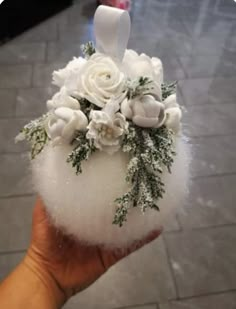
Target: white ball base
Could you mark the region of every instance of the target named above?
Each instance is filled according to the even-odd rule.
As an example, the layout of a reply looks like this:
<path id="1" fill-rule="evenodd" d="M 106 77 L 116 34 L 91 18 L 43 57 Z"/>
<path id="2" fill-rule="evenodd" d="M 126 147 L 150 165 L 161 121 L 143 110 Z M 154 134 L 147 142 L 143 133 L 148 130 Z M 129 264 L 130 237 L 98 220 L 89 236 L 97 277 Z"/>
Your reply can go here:
<path id="1" fill-rule="evenodd" d="M 163 175 L 163 181 L 165 185 L 166 192 L 163 199 L 159 201 L 160 212 L 149 209 L 143 215 L 139 208 L 133 208 L 128 215 L 127 220 L 121 228 L 112 224 L 115 212 L 115 205 L 114 200 L 122 195 L 127 189 L 127 184 L 125 181 L 126 167 L 128 160 L 128 156 L 120 151 L 111 156 L 102 152 L 97 152 L 87 161 L 82 164 L 83 173 L 76 176 L 75 169 L 65 160 L 72 149 L 71 146 L 66 145 L 54 147 L 47 146 L 41 154 L 36 157 L 32 162 L 33 181 L 37 192 L 40 194 L 45 204 L 55 226 L 64 230 L 65 233 L 75 236 L 79 240 L 92 245 L 103 245 L 110 248 L 121 248 L 141 239 L 150 232 L 163 226 L 171 213 L 172 216 L 176 209 L 182 206 L 188 187 L 189 165 L 189 160 L 190 156 L 188 147 L 182 139 L 178 138 L 176 144 L 177 155 L 173 164 L 171 175 L 166 171 Z"/>

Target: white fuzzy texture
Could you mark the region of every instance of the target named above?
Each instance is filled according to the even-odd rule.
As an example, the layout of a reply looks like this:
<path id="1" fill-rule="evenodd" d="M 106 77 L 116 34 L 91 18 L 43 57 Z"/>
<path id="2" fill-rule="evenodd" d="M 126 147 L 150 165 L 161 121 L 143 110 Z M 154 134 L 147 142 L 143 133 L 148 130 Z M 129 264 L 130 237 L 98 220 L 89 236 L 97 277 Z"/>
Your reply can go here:
<path id="1" fill-rule="evenodd" d="M 165 185 L 166 192 L 163 199 L 159 201 L 160 212 L 151 209 L 147 210 L 145 214 L 141 213 L 140 209 L 133 208 L 128 215 L 128 220 L 121 228 L 112 224 L 115 212 L 115 205 L 113 201 L 127 190 L 127 185 L 125 181 L 126 167 L 128 160 L 127 155 L 120 151 L 111 156 L 103 152 L 97 152 L 86 162 L 82 165 L 83 172 L 77 176 L 73 167 L 65 161 L 72 148 L 68 145 L 59 146 L 55 147 L 47 146 L 44 150 L 37 158 L 32 161 L 33 179 L 36 189 L 44 201 L 55 226 L 63 229 L 66 233 L 74 236 L 81 241 L 91 244 L 104 245 L 107 247 L 125 247 L 129 245 L 133 242 L 141 239 L 151 231 L 164 226 L 168 217 L 174 213 L 177 208 L 181 207 L 188 188 L 189 164 L 190 153 L 187 145 L 181 138 L 177 138 L 176 147 L 177 154 L 173 165 L 171 175 L 167 172 L 163 174 L 163 181 Z"/>

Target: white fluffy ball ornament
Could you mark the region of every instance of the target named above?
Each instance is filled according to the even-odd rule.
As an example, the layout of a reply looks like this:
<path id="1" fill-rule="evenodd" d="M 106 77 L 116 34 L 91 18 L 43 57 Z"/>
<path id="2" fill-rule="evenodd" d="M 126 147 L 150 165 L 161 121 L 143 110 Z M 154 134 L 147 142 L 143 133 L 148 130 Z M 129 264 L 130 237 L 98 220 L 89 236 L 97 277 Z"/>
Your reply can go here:
<path id="1" fill-rule="evenodd" d="M 66 233 L 88 244 L 101 245 L 111 248 L 123 248 L 141 239 L 150 232 L 164 226 L 167 219 L 182 205 L 188 189 L 189 163 L 190 156 L 189 149 L 181 134 L 181 111 L 174 92 L 174 84 L 163 84 L 163 72 L 161 60 L 143 54 L 139 55 L 134 51 L 126 49 L 129 36 L 130 20 L 127 12 L 112 8 L 101 6 L 96 11 L 95 20 L 96 50 L 90 42 L 82 47 L 86 58 L 75 58 L 63 69 L 53 73 L 53 82 L 61 88 L 47 104 L 49 112 L 40 118 L 33 121 L 24 127 L 18 139 L 24 138 L 31 142 L 33 183 L 44 202 L 55 226 L 62 229 Z"/>

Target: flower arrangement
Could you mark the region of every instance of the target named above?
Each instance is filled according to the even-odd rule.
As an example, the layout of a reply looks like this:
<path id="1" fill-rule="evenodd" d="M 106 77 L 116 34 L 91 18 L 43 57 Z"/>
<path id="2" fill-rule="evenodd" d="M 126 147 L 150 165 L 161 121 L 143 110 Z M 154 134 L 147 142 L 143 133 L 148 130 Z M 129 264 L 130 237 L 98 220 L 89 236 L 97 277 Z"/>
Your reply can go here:
<path id="1" fill-rule="evenodd" d="M 129 153 L 130 159 L 127 169 L 126 181 L 132 185 L 130 190 L 116 200 L 118 206 L 113 223 L 121 225 L 125 220 L 130 207 L 138 207 L 144 212 L 148 207 L 159 210 L 158 203 L 164 192 L 164 185 L 161 180 L 161 175 L 164 165 L 170 171 L 174 156 L 173 135 L 178 133 L 180 128 L 181 110 L 176 100 L 175 89 L 175 83 L 167 85 L 162 82 L 162 72 L 160 59 L 150 58 L 146 54 L 139 55 L 131 50 L 127 50 L 124 61 L 131 63 L 141 62 L 143 66 L 143 72 L 137 72 L 131 68 L 126 72 L 120 68 L 110 57 L 97 53 L 91 42 L 82 46 L 85 58 L 74 58 L 64 69 L 54 72 L 53 81 L 60 89 L 47 104 L 49 111 L 46 115 L 31 122 L 22 129 L 18 139 L 25 139 L 31 142 L 31 151 L 32 159 L 43 150 L 44 146 L 50 142 L 54 146 L 63 143 L 68 143 L 74 146 L 66 161 L 72 164 L 77 174 L 82 172 L 82 160 L 88 160 L 92 153 L 96 151 L 103 151 L 111 155 L 120 150 Z"/>
<path id="2" fill-rule="evenodd" d="M 67 182 L 71 182 L 72 173 L 77 174 L 79 178 L 84 172 L 85 161 L 92 162 L 96 154 L 101 154 L 106 158 L 110 157 L 115 158 L 115 153 L 124 154 L 127 158 L 125 166 L 126 172 L 124 176 L 126 183 L 126 190 L 112 201 L 114 210 L 112 223 L 121 227 L 127 220 L 132 209 L 139 209 L 141 213 L 145 213 L 148 209 L 161 210 L 159 204 L 165 193 L 165 182 L 163 178 L 163 173 L 170 173 L 176 154 L 176 140 L 180 135 L 182 113 L 176 98 L 176 83 L 167 84 L 163 82 L 163 68 L 160 59 L 155 57 L 151 58 L 145 54 L 140 55 L 134 51 L 125 49 L 121 60 L 97 49 L 91 41 L 81 47 L 84 57 L 75 58 L 68 63 L 66 67 L 53 73 L 53 83 L 59 87 L 59 91 L 47 102 L 48 113 L 24 126 L 16 140 L 25 139 L 31 143 L 31 154 L 32 160 L 44 153 L 44 148 L 57 149 L 62 154 L 61 149 L 68 147 L 69 151 L 63 160 L 72 166 Z M 45 154 L 41 165 L 49 157 Z M 56 159 L 52 159 L 50 167 L 54 164 Z M 53 183 L 59 181 L 54 178 Z M 73 191 L 69 194 L 73 196 Z"/>

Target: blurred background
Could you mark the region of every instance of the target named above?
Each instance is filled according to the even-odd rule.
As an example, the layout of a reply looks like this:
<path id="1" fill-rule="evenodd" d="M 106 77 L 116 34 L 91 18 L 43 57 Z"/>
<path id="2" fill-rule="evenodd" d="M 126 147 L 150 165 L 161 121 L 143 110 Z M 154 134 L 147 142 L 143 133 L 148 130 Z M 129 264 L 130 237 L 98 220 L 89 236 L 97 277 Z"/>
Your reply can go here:
<path id="1" fill-rule="evenodd" d="M 162 58 L 166 81 L 178 80 L 178 100 L 184 109 L 184 132 L 193 150 L 191 181 L 189 198 L 183 208 L 166 226 L 163 234 L 158 240 L 134 254 L 114 267 L 94 285 L 72 299 L 64 308 L 105 309 L 131 308 L 136 309 L 236 309 L 236 121 L 236 2 L 232 0 L 135 0 L 120 2 L 131 11 L 132 27 L 129 47 L 138 51 Z M 51 84 L 51 74 L 53 70 L 63 67 L 72 57 L 80 55 L 80 44 L 93 39 L 93 17 L 98 1 L 93 0 L 63 1 L 47 1 L 47 5 L 39 1 L 17 1 L 5 0 L 0 6 L 0 208 L 0 280 L 21 260 L 29 243 L 32 210 L 35 199 L 35 194 L 30 181 L 29 164 L 27 160 L 27 146 L 23 144 L 14 144 L 14 138 L 20 128 L 31 119 L 40 115 L 46 111 L 46 101 L 56 90 Z"/>

